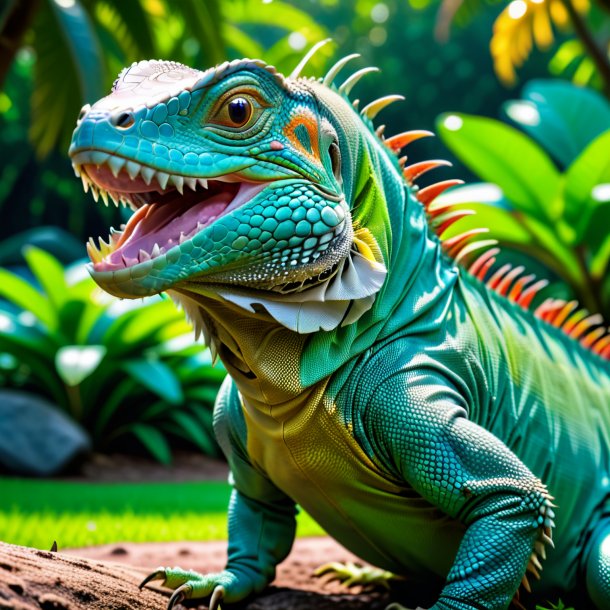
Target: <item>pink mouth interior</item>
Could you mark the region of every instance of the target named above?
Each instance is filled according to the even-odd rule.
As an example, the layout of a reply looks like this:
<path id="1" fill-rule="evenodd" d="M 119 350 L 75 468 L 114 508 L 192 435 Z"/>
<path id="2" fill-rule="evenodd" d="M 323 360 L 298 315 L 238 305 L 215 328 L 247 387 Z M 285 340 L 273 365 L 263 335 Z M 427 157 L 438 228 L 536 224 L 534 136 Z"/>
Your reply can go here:
<path id="1" fill-rule="evenodd" d="M 153 186 L 147 186 L 140 177 L 133 180 L 129 179 L 129 188 L 121 188 L 125 179 L 121 172 L 117 180 L 107 167 L 102 166 L 93 170 L 88 166 L 86 171 L 102 188 L 127 193 L 139 193 L 134 199 L 142 204 L 129 220 L 113 251 L 100 262 L 94 264 L 95 271 L 110 271 L 132 266 L 160 255 L 190 238 L 221 216 L 252 198 L 265 185 L 241 182 L 226 182 L 218 180 L 209 180 L 207 189 L 199 185 L 195 191 L 185 188 L 183 196 L 173 187 L 160 191 Z"/>

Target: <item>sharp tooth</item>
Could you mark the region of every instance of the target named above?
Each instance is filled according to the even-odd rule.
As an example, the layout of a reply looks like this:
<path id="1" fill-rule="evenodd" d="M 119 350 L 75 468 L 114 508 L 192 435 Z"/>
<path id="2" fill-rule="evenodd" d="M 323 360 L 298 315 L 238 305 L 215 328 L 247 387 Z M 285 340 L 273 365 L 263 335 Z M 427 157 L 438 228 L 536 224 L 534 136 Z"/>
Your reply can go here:
<path id="1" fill-rule="evenodd" d="M 203 227 L 204 229 L 204 225 L 202 223 L 198 221 L 197 224 L 197 232 L 199 232 Z"/>
<path id="2" fill-rule="evenodd" d="M 159 245 L 156 243 L 155 243 L 151 251 L 151 257 L 156 257 L 160 255 L 161 253 L 161 251 Z"/>
<path id="3" fill-rule="evenodd" d="M 102 198 L 104 202 L 105 206 L 108 206 L 108 194 L 105 190 L 101 189 L 100 192 Z"/>
<path id="4" fill-rule="evenodd" d="M 126 160 L 120 157 L 110 156 L 107 162 L 109 166 L 114 177 L 117 178 L 118 174 L 125 164 Z"/>
<path id="5" fill-rule="evenodd" d="M 183 242 L 188 240 L 188 238 L 182 231 L 180 234 L 179 240 L 179 244 L 182 244 Z"/>
<path id="6" fill-rule="evenodd" d="M 182 176 L 174 175 L 172 175 L 170 179 L 173 184 L 174 184 L 181 195 L 183 194 L 183 188 L 184 180 Z"/>
<path id="7" fill-rule="evenodd" d="M 138 175 L 140 171 L 142 166 L 138 163 L 133 161 L 128 161 L 126 164 L 126 169 L 128 174 L 132 180 Z"/>
<path id="8" fill-rule="evenodd" d="M 140 171 L 142 176 L 144 180 L 147 185 L 150 185 L 151 181 L 155 174 L 155 170 L 149 167 L 143 166 L 142 166 Z"/>
<path id="9" fill-rule="evenodd" d="M 111 191 L 109 191 L 109 195 L 113 202 L 116 207 L 120 206 L 119 205 L 119 195 Z"/>
<path id="10" fill-rule="evenodd" d="M 99 193 L 96 187 L 92 184 L 91 187 L 92 194 L 95 201 L 96 202 L 98 202 L 99 198 Z"/>
<path id="11" fill-rule="evenodd" d="M 193 191 L 196 190 L 197 184 L 197 180 L 194 178 L 184 178 L 184 182 L 186 183 L 188 187 L 192 189 Z"/>
<path id="12" fill-rule="evenodd" d="M 156 172 L 156 177 L 159 184 L 164 191 L 166 187 L 169 180 L 170 175 L 164 172 Z"/>
<path id="13" fill-rule="evenodd" d="M 99 239 L 98 237 L 99 245 L 99 252 L 101 253 L 102 257 L 106 257 L 109 254 L 113 252 L 113 250 L 110 244 L 105 242 L 101 237 Z"/>
<path id="14" fill-rule="evenodd" d="M 84 173 L 83 175 L 82 173 L 81 178 L 82 182 L 84 191 L 86 194 L 89 190 L 89 182 Z"/>
<path id="15" fill-rule="evenodd" d="M 142 249 L 140 249 L 139 254 L 139 260 L 140 262 L 144 262 L 151 259 L 151 255 L 149 253 Z"/>
<path id="16" fill-rule="evenodd" d="M 87 251 L 89 256 L 91 260 L 95 263 L 101 262 L 103 257 L 97 248 L 92 237 L 90 237 L 86 245 Z"/>
<path id="17" fill-rule="evenodd" d="M 81 177 L 81 174 L 79 168 L 80 167 L 73 163 L 72 162 L 72 166 L 76 177 Z"/>
<path id="18" fill-rule="evenodd" d="M 109 242 L 113 244 L 112 245 L 116 246 L 116 245 L 120 240 L 121 237 L 123 233 L 122 231 L 118 231 L 116 230 L 117 229 L 111 228 L 109 236 Z"/>
<path id="19" fill-rule="evenodd" d="M 98 166 L 104 163 L 109 159 L 110 155 L 107 153 L 99 151 L 94 151 L 90 153 L 90 156 L 92 163 Z"/>
<path id="20" fill-rule="evenodd" d="M 207 189 L 208 187 L 208 183 L 207 179 L 202 178 L 198 178 L 197 181 L 203 188 Z"/>
<path id="21" fill-rule="evenodd" d="M 122 260 L 126 267 L 130 267 L 135 265 L 139 262 L 137 258 L 133 257 L 127 257 L 124 255 L 122 255 Z"/>

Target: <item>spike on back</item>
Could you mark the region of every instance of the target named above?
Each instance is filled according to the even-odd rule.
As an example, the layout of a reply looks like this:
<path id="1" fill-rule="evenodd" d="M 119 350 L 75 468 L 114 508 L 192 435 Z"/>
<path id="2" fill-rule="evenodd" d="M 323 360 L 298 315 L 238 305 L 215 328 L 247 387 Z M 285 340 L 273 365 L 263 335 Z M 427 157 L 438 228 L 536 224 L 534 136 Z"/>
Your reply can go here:
<path id="1" fill-rule="evenodd" d="M 525 274 L 525 267 L 505 264 L 496 269 L 497 256 L 500 252 L 496 241 L 491 239 L 480 239 L 480 235 L 488 231 L 484 228 L 471 229 L 443 239 L 444 232 L 452 225 L 473 212 L 437 198 L 446 190 L 463 182 L 459 180 L 443 180 L 419 190 L 415 188 L 413 192 L 426 209 L 431 229 L 438 235 L 447 254 L 465 267 L 468 272 L 482 282 L 489 288 L 525 309 L 529 309 L 534 299 L 549 283 L 546 279 L 536 280 L 535 274 Z M 590 350 L 604 358 L 610 359 L 610 331 L 603 326 L 603 318 L 598 314 L 590 314 L 586 309 L 579 309 L 576 301 L 566 302 L 562 300 L 548 299 L 534 310 L 534 315 L 549 324 L 555 326 Z M 436 160 L 415 163 L 404 168 L 403 175 L 409 186 L 425 172 L 449 163 Z M 383 142 L 394 152 L 406 144 L 428 134 L 419 132 L 404 132 L 410 135 L 400 134 Z M 473 262 L 467 263 L 475 252 L 476 256 Z M 405 165 L 399 161 L 399 166 Z M 415 133 L 415 138 L 410 137 Z"/>
<path id="2" fill-rule="evenodd" d="M 437 234 L 447 254 L 466 269 L 468 273 L 487 285 L 492 290 L 525 309 L 529 309 L 534 300 L 549 283 L 546 279 L 536 280 L 535 274 L 526 274 L 524 267 L 505 264 L 496 269 L 497 257 L 500 252 L 495 239 L 481 239 L 481 235 L 487 232 L 487 228 L 471 229 L 444 239 L 443 234 L 455 223 L 475 212 L 438 199 L 441 194 L 448 189 L 464 182 L 460 180 L 443 180 L 419 190 L 413 183 L 427 171 L 452 164 L 443 160 L 422 161 L 406 166 L 407 156 L 396 159 L 405 181 L 427 212 L 431 229 Z M 610 359 L 610 331 L 604 327 L 602 317 L 578 308 L 577 302 L 547 299 L 533 311 L 534 315 L 549 324 L 555 326 L 590 350 L 604 358 Z M 385 126 L 381 125 L 373 131 L 379 141 L 398 157 L 403 148 L 422 138 L 434 136 L 432 132 L 425 130 L 411 130 L 385 138 L 384 133 Z M 405 99 L 399 95 L 389 95 L 377 99 L 364 106 L 360 114 L 372 121 L 380 111 L 392 102 Z M 375 67 L 365 67 L 353 73 L 336 90 L 347 97 L 355 85 L 366 75 L 380 71 Z M 333 87 L 333 81 L 348 63 L 360 55 L 355 53 L 339 59 L 328 71 L 321 81 L 323 85 Z M 330 41 L 325 40 L 313 46 L 290 75 L 296 79 L 315 52 Z M 350 103 L 357 112 L 360 100 L 354 100 Z"/>
<path id="3" fill-rule="evenodd" d="M 329 70 L 323 80 L 323 84 L 330 87 L 334 79 L 345 65 L 352 60 L 360 57 L 360 54 L 356 53 L 345 56 L 337 61 Z"/>
<path id="4" fill-rule="evenodd" d="M 317 42 L 306 54 L 301 60 L 291 73 L 289 77 L 295 79 L 300 76 L 302 71 L 310 60 L 315 54 L 318 50 L 333 40 L 328 38 Z"/>
<path id="5" fill-rule="evenodd" d="M 338 88 L 338 92 L 347 95 L 351 92 L 352 88 L 356 85 L 359 80 L 367 74 L 381 71 L 376 67 L 367 67 L 357 71 L 345 80 L 342 85 Z"/>

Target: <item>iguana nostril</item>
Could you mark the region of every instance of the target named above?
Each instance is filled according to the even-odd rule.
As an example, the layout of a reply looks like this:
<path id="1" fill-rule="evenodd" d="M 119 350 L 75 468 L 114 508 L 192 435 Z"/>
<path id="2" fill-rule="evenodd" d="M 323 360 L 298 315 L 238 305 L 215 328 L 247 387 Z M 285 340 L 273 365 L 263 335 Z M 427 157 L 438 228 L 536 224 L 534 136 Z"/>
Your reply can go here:
<path id="1" fill-rule="evenodd" d="M 134 124 L 135 120 L 133 114 L 129 112 L 124 112 L 113 118 L 113 122 L 115 126 L 121 129 L 126 129 L 130 127 Z"/>

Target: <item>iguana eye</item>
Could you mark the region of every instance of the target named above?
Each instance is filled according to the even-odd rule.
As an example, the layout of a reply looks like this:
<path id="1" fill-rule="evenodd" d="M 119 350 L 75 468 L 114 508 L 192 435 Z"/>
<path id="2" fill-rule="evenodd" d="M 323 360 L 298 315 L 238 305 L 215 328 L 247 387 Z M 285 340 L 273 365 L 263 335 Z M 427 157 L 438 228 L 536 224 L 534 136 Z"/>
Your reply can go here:
<path id="1" fill-rule="evenodd" d="M 252 107 L 250 102 L 246 99 L 242 97 L 238 97 L 231 100 L 228 104 L 228 114 L 230 119 L 234 122 L 236 126 L 242 126 L 248 121 L 252 113 Z"/>
<path id="2" fill-rule="evenodd" d="M 234 96 L 223 104 L 213 118 L 212 122 L 226 127 L 241 128 L 253 123 L 258 116 L 260 109 L 260 105 L 252 98 L 245 94 L 240 94 Z"/>

